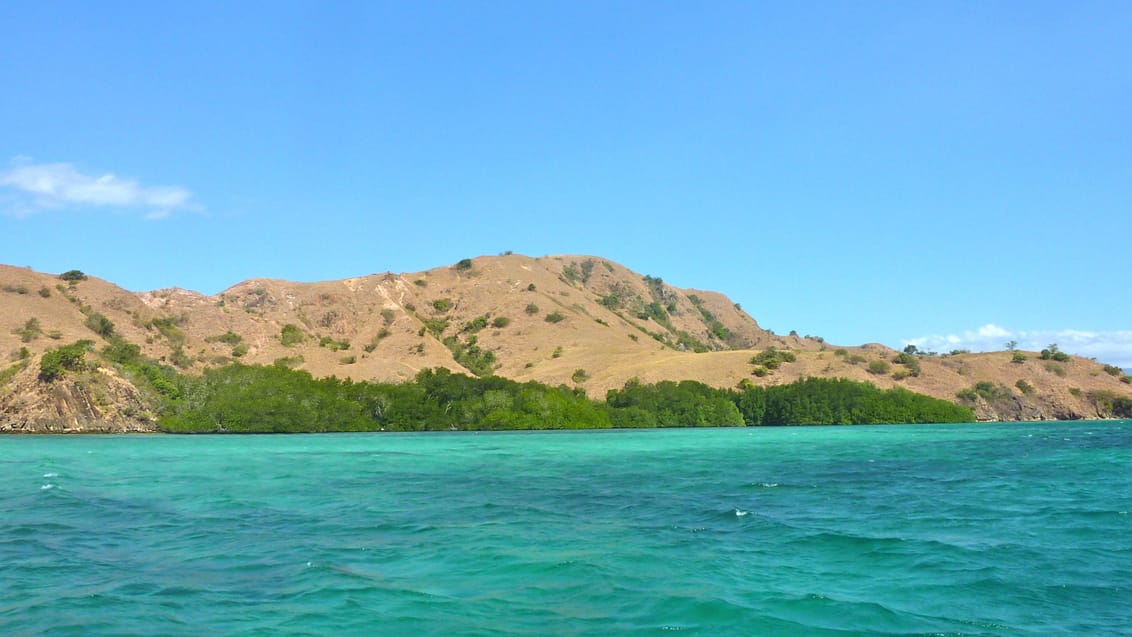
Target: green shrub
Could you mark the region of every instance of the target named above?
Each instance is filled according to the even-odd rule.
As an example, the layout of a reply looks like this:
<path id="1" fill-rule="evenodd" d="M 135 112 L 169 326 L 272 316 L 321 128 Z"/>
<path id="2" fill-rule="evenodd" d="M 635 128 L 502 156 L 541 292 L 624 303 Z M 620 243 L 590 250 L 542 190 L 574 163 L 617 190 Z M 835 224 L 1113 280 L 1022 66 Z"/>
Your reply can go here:
<path id="1" fill-rule="evenodd" d="M 886 361 L 877 359 L 869 362 L 867 368 L 868 372 L 873 374 L 880 375 L 887 374 L 890 370 L 890 364 Z"/>
<path id="2" fill-rule="evenodd" d="M 537 305 L 533 303 L 529 303 L 524 310 L 526 314 L 530 315 L 534 315 L 538 313 L 540 309 Z"/>
<path id="3" fill-rule="evenodd" d="M 426 331 L 439 339 L 440 335 L 446 330 L 448 324 L 448 320 L 444 318 L 437 318 L 435 319 L 429 319 L 424 321 L 424 325 L 421 329 L 420 336 L 423 336 Z"/>
<path id="4" fill-rule="evenodd" d="M 1047 348 L 1040 351 L 1040 358 L 1043 360 L 1051 360 L 1061 362 L 1065 362 L 1070 360 L 1070 356 L 1059 350 L 1058 344 L 1054 343 Z"/>
<path id="5" fill-rule="evenodd" d="M 893 360 L 893 363 L 905 366 L 907 373 L 901 376 L 901 379 L 908 376 L 917 377 L 921 374 L 921 365 L 918 357 L 907 351 L 898 354 Z M 910 345 L 909 347 L 915 347 Z"/>
<path id="6" fill-rule="evenodd" d="M 1034 387 L 1024 380 L 1020 380 L 1014 385 L 1025 395 L 1032 395 L 1035 391 Z"/>
<path id="7" fill-rule="evenodd" d="M 301 354 L 295 356 L 278 358 L 273 361 L 273 366 L 277 368 L 294 368 L 300 366 L 305 360 Z"/>
<path id="8" fill-rule="evenodd" d="M 449 311 L 453 307 L 453 303 L 450 299 L 445 297 L 434 300 L 432 303 L 433 308 L 438 312 L 443 313 Z"/>
<path id="9" fill-rule="evenodd" d="M 85 353 L 91 350 L 93 342 L 89 340 L 80 340 L 75 343 L 50 350 L 44 353 L 40 362 L 39 379 L 47 383 L 62 377 L 68 371 L 81 371 L 86 368 Z"/>
<path id="10" fill-rule="evenodd" d="M 44 333 L 37 318 L 34 317 L 27 320 L 23 327 L 13 330 L 13 334 L 20 337 L 21 342 L 26 343 L 33 341 Z"/>
<path id="11" fill-rule="evenodd" d="M 583 383 L 590 378 L 585 369 L 581 368 L 577 368 L 573 373 L 571 377 L 574 383 L 579 384 Z"/>
<path id="12" fill-rule="evenodd" d="M 839 348 L 834 350 L 834 352 L 833 352 L 835 356 L 844 357 L 848 356 L 848 352 L 845 348 Z"/>
<path id="13" fill-rule="evenodd" d="M 1110 375 L 1117 377 L 1121 376 L 1123 374 L 1123 370 L 1116 366 L 1107 364 L 1103 366 L 1103 370 Z"/>
<path id="14" fill-rule="evenodd" d="M 1027 356 L 1023 353 L 1019 351 L 1013 351 L 1012 358 L 1011 362 L 1015 364 L 1023 364 L 1027 360 Z"/>
<path id="15" fill-rule="evenodd" d="M 497 316 L 492 321 L 492 326 L 496 328 L 501 329 L 506 327 L 510 324 L 511 320 L 507 317 L 503 316 Z"/>
<path id="16" fill-rule="evenodd" d="M 390 336 L 391 332 L 388 328 L 382 327 L 376 334 L 367 345 L 364 346 L 365 352 L 370 353 L 374 351 L 378 345 L 380 341 Z"/>
<path id="17" fill-rule="evenodd" d="M 192 366 L 192 360 L 184 351 L 182 346 L 177 346 L 172 349 L 170 356 L 170 362 L 177 367 L 182 369 L 186 369 Z"/>
<path id="18" fill-rule="evenodd" d="M 470 335 L 463 344 L 456 336 L 447 336 L 441 341 L 452 353 L 455 360 L 474 374 L 482 377 L 491 375 L 495 368 L 496 358 L 494 352 L 479 347 L 476 335 Z"/>
<path id="19" fill-rule="evenodd" d="M 762 367 L 766 370 L 776 370 L 785 362 L 796 362 L 796 357 L 793 352 L 785 351 L 780 351 L 773 347 L 770 347 L 749 359 L 750 364 Z"/>
<path id="20" fill-rule="evenodd" d="M 545 316 L 545 321 L 551 323 L 557 323 L 562 321 L 566 318 L 564 315 L 556 311 L 550 313 Z"/>
<path id="21" fill-rule="evenodd" d="M 465 271 L 469 270 L 473 267 L 473 263 L 472 259 L 468 258 L 464 258 L 457 262 L 455 269 L 459 271 Z"/>
<path id="22" fill-rule="evenodd" d="M 86 280 L 89 277 L 79 270 L 70 270 L 59 275 L 58 278 L 69 283 L 75 283 Z"/>
<path id="23" fill-rule="evenodd" d="M 980 396 L 989 401 L 1001 399 L 1010 397 L 1011 393 L 1007 388 L 990 381 L 978 381 L 969 391 L 978 396 Z"/>
<path id="24" fill-rule="evenodd" d="M 103 338 L 108 338 L 114 334 L 114 325 L 106 316 L 96 312 L 92 312 L 87 318 L 84 325 Z"/>
<path id="25" fill-rule="evenodd" d="M 50 289 L 44 286 L 39 289 L 38 294 L 43 298 L 48 298 L 52 295 Z"/>
<path id="26" fill-rule="evenodd" d="M 330 350 L 334 352 L 345 350 L 350 348 L 350 342 L 347 340 L 336 340 L 329 336 L 322 336 L 319 342 L 319 346 Z"/>
<path id="27" fill-rule="evenodd" d="M 467 323 L 461 328 L 461 332 L 466 333 L 477 333 L 487 327 L 488 323 L 488 319 L 486 315 L 482 315 L 476 317 Z"/>
<path id="28" fill-rule="evenodd" d="M 249 345 L 241 343 L 234 346 L 231 351 L 231 355 L 236 358 L 246 355 L 249 350 Z"/>
<path id="29" fill-rule="evenodd" d="M 4 369 L 0 370 L 0 387 L 2 387 L 6 384 L 21 371 L 27 367 L 27 361 L 21 361 Z"/>
<path id="30" fill-rule="evenodd" d="M 232 346 L 239 344 L 243 340 L 242 336 L 229 330 L 223 334 L 211 336 L 205 338 L 205 342 L 220 342 Z"/>
<path id="31" fill-rule="evenodd" d="M 111 362 L 121 365 L 136 365 L 142 362 L 141 346 L 129 342 L 122 338 L 117 336 L 110 339 L 110 342 L 102 349 L 102 357 Z"/>
<path id="32" fill-rule="evenodd" d="M 305 335 L 301 329 L 297 325 L 288 323 L 281 328 L 280 340 L 283 346 L 290 347 L 302 343 L 305 339 Z"/>

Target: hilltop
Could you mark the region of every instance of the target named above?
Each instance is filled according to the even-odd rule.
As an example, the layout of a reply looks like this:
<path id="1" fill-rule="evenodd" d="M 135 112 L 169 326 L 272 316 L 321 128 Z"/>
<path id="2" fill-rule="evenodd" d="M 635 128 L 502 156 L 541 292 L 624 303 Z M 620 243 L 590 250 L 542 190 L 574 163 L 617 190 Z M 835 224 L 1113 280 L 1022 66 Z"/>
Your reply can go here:
<path id="1" fill-rule="evenodd" d="M 395 382 L 412 379 L 422 369 L 442 367 L 456 372 L 579 387 L 598 399 L 628 381 L 695 380 L 717 387 L 784 384 L 806 377 L 849 378 L 887 388 L 898 387 L 971 406 L 982 420 L 1078 419 L 1112 416 L 1112 400 L 1132 397 L 1132 387 L 1121 370 L 1062 353 L 1004 352 L 933 355 L 898 352 L 880 344 L 835 345 L 817 336 L 779 335 L 763 329 L 753 317 L 720 292 L 678 288 L 600 257 L 562 255 L 536 258 L 509 254 L 479 257 L 417 273 L 379 273 L 335 281 L 300 283 L 269 279 L 246 280 L 212 296 L 178 288 L 136 293 L 78 271 L 56 275 L 0 265 L 0 352 L 8 358 L 0 367 L 0 430 L 152 430 L 152 414 L 146 412 L 146 395 L 108 361 L 82 374 L 45 381 L 40 377 L 42 355 L 67 344 L 89 338 L 97 349 L 112 340 L 190 375 L 234 361 L 301 368 L 316 376 Z"/>

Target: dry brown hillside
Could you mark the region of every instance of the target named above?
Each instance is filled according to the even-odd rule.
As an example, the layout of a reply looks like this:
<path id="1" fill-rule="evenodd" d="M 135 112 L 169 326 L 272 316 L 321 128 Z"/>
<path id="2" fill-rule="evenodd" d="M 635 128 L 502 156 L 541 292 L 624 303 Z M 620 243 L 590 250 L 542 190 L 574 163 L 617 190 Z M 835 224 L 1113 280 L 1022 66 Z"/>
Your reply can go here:
<path id="1" fill-rule="evenodd" d="M 98 332 L 108 330 L 142 347 L 144 353 L 192 373 L 234 361 L 294 366 L 318 376 L 334 375 L 359 380 L 401 381 L 428 367 L 583 387 L 595 398 L 635 377 L 644 382 L 691 379 L 722 387 L 789 382 L 805 376 L 844 377 L 887 387 L 896 386 L 954 401 L 962 391 L 982 419 L 1092 418 L 1104 415 L 1104 396 L 1132 396 L 1132 387 L 1090 360 L 1042 361 L 1032 352 L 1020 363 L 1009 352 L 916 358 L 918 372 L 892 361 L 899 353 L 878 344 L 842 348 L 817 339 L 773 335 L 721 293 L 679 289 L 596 256 L 553 256 L 534 258 L 514 254 L 477 258 L 423 272 L 374 274 L 337 281 L 302 283 L 259 278 L 242 282 L 213 297 L 177 288 L 135 294 L 93 277 L 75 282 L 21 268 L 0 265 L 0 351 L 9 359 L 0 366 L 0 429 L 28 422 L 29 405 L 46 405 L 48 389 L 15 372 L 17 365 L 34 368 L 42 352 L 83 338 L 101 342 Z M 793 362 L 782 362 L 774 370 L 750 360 L 770 348 L 790 352 Z M 130 410 L 119 404 L 112 421 Z"/>

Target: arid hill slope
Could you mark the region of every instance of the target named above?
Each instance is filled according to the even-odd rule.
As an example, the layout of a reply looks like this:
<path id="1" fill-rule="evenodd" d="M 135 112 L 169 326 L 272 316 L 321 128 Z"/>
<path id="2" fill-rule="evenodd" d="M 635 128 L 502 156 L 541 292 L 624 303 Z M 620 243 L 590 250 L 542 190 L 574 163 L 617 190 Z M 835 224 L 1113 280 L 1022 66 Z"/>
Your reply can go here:
<path id="1" fill-rule="evenodd" d="M 81 339 L 101 341 L 99 333 L 108 331 L 142 347 L 144 353 L 191 373 L 233 361 L 298 367 L 318 376 L 350 377 L 355 380 L 401 381 L 428 367 L 583 387 L 595 398 L 635 377 L 644 382 L 691 379 L 726 388 L 742 383 L 777 384 L 808 376 L 843 377 L 907 389 L 955 401 L 963 391 L 981 419 L 1093 418 L 1106 416 L 1103 395 L 1132 396 L 1132 387 L 1090 360 L 1044 361 L 1032 352 L 1020 363 L 1008 352 L 916 358 L 918 376 L 906 365 L 891 363 L 898 353 L 883 346 L 837 347 L 816 338 L 772 335 L 721 293 L 679 289 L 596 256 L 479 257 L 415 274 L 374 274 L 337 281 L 301 283 L 255 278 L 211 297 L 178 288 L 133 294 L 95 277 L 71 283 L 52 275 L 0 265 L 0 352 L 10 360 L 0 365 L 0 430 L 62 428 L 115 429 L 152 427 L 109 368 L 84 384 L 101 388 L 101 399 L 86 402 L 98 406 L 78 414 L 58 395 L 82 396 L 83 386 L 60 388 L 34 378 L 42 352 Z M 770 348 L 790 352 L 795 360 L 770 371 L 750 360 Z"/>

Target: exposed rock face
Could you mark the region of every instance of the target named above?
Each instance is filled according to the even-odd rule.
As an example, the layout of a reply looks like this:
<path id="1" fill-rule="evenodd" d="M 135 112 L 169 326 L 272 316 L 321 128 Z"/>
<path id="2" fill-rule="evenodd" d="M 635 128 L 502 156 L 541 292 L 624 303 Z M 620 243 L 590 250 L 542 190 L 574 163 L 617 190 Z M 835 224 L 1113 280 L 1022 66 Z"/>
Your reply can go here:
<path id="1" fill-rule="evenodd" d="M 154 417 L 147 413 L 145 402 L 134 385 L 107 368 L 68 374 L 61 379 L 45 382 L 39 379 L 36 365 L 29 364 L 8 383 L 0 394 L 0 432 L 13 433 L 103 433 L 152 432 L 156 430 Z"/>
<path id="2" fill-rule="evenodd" d="M 1077 420 L 1093 418 L 1108 418 L 1109 414 L 1093 413 L 1082 413 L 1071 406 L 1049 397 L 1030 398 L 1016 395 L 989 401 L 981 397 L 973 407 L 978 421 L 1031 421 L 1054 420 Z"/>

